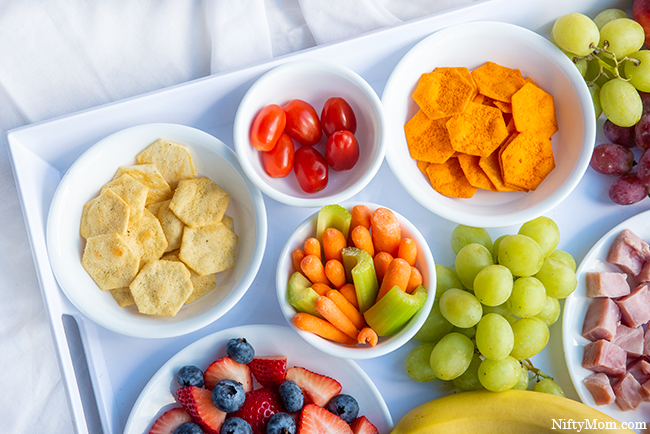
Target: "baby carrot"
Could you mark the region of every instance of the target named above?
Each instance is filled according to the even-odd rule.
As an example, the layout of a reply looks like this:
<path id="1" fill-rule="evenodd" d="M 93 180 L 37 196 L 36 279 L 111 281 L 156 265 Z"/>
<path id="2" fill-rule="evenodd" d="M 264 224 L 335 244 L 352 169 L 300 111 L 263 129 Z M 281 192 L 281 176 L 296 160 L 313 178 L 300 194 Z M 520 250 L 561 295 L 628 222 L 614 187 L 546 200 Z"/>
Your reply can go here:
<path id="1" fill-rule="evenodd" d="M 325 274 L 324 267 L 321 261 L 317 256 L 313 255 L 306 255 L 302 260 L 300 264 L 301 269 L 307 278 L 313 283 L 321 283 L 329 285 L 330 283 Z"/>
<path id="2" fill-rule="evenodd" d="M 376 252 L 385 251 L 396 257 L 397 255 L 401 238 L 401 229 L 397 218 L 392 211 L 386 208 L 379 208 L 372 213 L 371 226 L 371 233 Z"/>
<path id="3" fill-rule="evenodd" d="M 386 252 L 377 252 L 374 258 L 374 262 L 375 270 L 377 277 L 379 283 L 381 284 L 388 266 L 393 259 L 392 255 Z"/>
<path id="4" fill-rule="evenodd" d="M 350 228 L 352 229 L 357 226 L 361 225 L 367 229 L 370 229 L 371 225 L 371 219 L 372 213 L 368 207 L 364 205 L 357 205 L 352 208 L 351 215 L 351 219 Z"/>
<path id="5" fill-rule="evenodd" d="M 381 299 L 389 290 L 396 286 L 403 290 L 406 290 L 411 273 L 411 266 L 404 260 L 400 258 L 394 258 L 390 263 L 387 268 L 377 296 L 377 300 Z"/>
<path id="6" fill-rule="evenodd" d="M 373 243 L 371 235 L 368 229 L 363 226 L 359 225 L 354 228 L 351 232 L 351 239 L 354 246 L 366 251 L 371 257 L 375 257 L 375 252 Z"/>
<path id="7" fill-rule="evenodd" d="M 342 312 L 353 323 L 357 330 L 361 329 L 366 325 L 365 319 L 361 313 L 337 290 L 331 290 L 327 292 L 326 297 L 330 299 Z"/>
<path id="8" fill-rule="evenodd" d="M 350 337 L 356 340 L 359 332 L 352 322 L 336 305 L 333 301 L 326 297 L 321 296 L 316 299 L 315 305 L 317 312 L 338 329 Z"/>
<path id="9" fill-rule="evenodd" d="M 333 289 L 329 286 L 325 284 L 316 282 L 312 284 L 311 288 L 315 290 L 319 295 L 326 295 L 328 291 L 329 291 Z"/>
<path id="10" fill-rule="evenodd" d="M 304 249 L 305 255 L 313 255 L 317 257 L 321 261 L 321 248 L 320 243 L 317 238 L 311 237 L 306 240 L 304 244 Z"/>
<path id="11" fill-rule="evenodd" d="M 298 329 L 310 332 L 327 339 L 347 345 L 355 345 L 356 341 L 352 339 L 344 333 L 339 330 L 327 321 L 310 314 L 304 313 L 297 313 L 292 318 L 292 322 Z"/>
<path id="12" fill-rule="evenodd" d="M 291 256 L 292 263 L 295 271 L 302 273 L 302 271 L 300 265 L 301 260 L 304 258 L 305 254 L 303 250 L 299 248 L 298 248 L 294 250 L 293 249 Z"/>
<path id="13" fill-rule="evenodd" d="M 378 340 L 378 336 L 376 332 L 372 328 L 368 327 L 364 327 L 359 333 L 356 341 L 360 344 L 369 344 L 372 348 L 377 344 Z"/>
<path id="14" fill-rule="evenodd" d="M 335 259 L 329 259 L 325 265 L 325 272 L 326 276 L 335 288 L 340 288 L 346 284 L 346 280 L 345 271 L 343 264 L 339 261 Z"/>
<path id="15" fill-rule="evenodd" d="M 347 246 L 347 242 L 342 232 L 335 228 L 330 227 L 323 232 L 322 238 L 325 261 L 335 259 L 342 262 L 342 255 L 341 251 Z"/>
<path id="16" fill-rule="evenodd" d="M 418 286 L 422 285 L 423 281 L 423 278 L 420 272 L 416 267 L 412 267 L 411 272 L 406 290 L 407 293 L 412 293 Z"/>
<path id="17" fill-rule="evenodd" d="M 340 288 L 339 287 L 339 292 L 357 309 L 359 308 L 358 303 L 356 292 L 354 285 L 350 283 L 347 283 Z"/>
<path id="18" fill-rule="evenodd" d="M 407 261 L 411 266 L 415 266 L 417 258 L 417 246 L 414 240 L 405 236 L 400 242 L 398 250 L 398 257 L 403 259 Z"/>

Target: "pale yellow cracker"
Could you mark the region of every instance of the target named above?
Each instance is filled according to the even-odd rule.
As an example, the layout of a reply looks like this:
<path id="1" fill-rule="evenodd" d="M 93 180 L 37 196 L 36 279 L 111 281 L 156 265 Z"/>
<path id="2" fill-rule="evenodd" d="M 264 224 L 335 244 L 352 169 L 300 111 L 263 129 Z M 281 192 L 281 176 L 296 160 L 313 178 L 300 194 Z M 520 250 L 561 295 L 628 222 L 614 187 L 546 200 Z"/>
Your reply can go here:
<path id="1" fill-rule="evenodd" d="M 145 208 L 149 210 L 154 216 L 157 216 L 159 211 L 161 207 L 165 201 L 160 201 L 162 202 L 156 202 L 145 206 Z"/>
<path id="2" fill-rule="evenodd" d="M 164 253 L 167 246 L 167 241 L 160 223 L 154 215 L 145 208 L 139 213 L 132 215 L 129 221 L 126 238 L 134 251 L 141 256 L 141 266 L 150 261 L 158 259 Z"/>
<path id="3" fill-rule="evenodd" d="M 193 178 L 197 176 L 197 172 L 194 166 L 189 148 L 187 146 L 164 139 L 158 139 L 153 143 L 137 155 L 136 158 L 139 164 L 144 164 L 148 163 L 156 166 L 171 188 L 174 189 L 180 180 Z"/>
<path id="4" fill-rule="evenodd" d="M 155 165 L 151 164 L 136 164 L 138 165 L 124 166 L 119 167 L 113 179 L 117 179 L 124 174 L 128 174 L 137 181 L 148 187 L 149 189 L 145 205 L 149 205 L 153 203 L 170 199 L 173 193 L 168 183 Z"/>
<path id="5" fill-rule="evenodd" d="M 221 221 L 228 227 L 231 231 L 236 232 L 235 229 L 235 225 L 234 218 L 230 216 L 226 215 L 224 215 Z"/>
<path id="6" fill-rule="evenodd" d="M 104 185 L 101 190 L 102 193 L 107 190 L 112 190 L 122 198 L 132 208 L 132 214 L 144 209 L 145 204 L 149 188 L 137 181 L 128 174 L 125 174 Z"/>
<path id="7" fill-rule="evenodd" d="M 179 257 L 182 261 L 199 274 L 204 275 L 215 273 L 234 267 L 236 257 L 238 241 L 238 236 L 221 222 L 214 225 L 210 225 L 194 229 L 187 226 L 184 230 L 183 238 L 180 250 Z"/>
<path id="8" fill-rule="evenodd" d="M 202 276 L 198 274 L 191 269 L 188 268 L 191 276 L 190 278 L 194 288 L 192 293 L 185 303 L 186 304 L 192 303 L 210 292 L 216 288 L 216 273 L 214 273 Z M 177 254 L 170 252 L 163 255 L 162 260 L 179 261 Z"/>
<path id="9" fill-rule="evenodd" d="M 227 192 L 207 177 L 196 178 L 180 181 L 169 204 L 169 208 L 188 226 L 192 228 L 196 228 L 220 222 L 227 208 L 230 196 Z"/>
<path id="10" fill-rule="evenodd" d="M 170 209 L 169 206 L 170 200 L 162 202 L 157 214 L 157 217 L 160 222 L 163 231 L 168 244 L 165 250 L 167 252 L 180 248 L 183 232 L 185 225 Z"/>
<path id="11" fill-rule="evenodd" d="M 120 307 L 126 307 L 135 304 L 131 291 L 129 287 L 120 288 L 112 289 L 110 291 L 112 295 Z"/>
<path id="12" fill-rule="evenodd" d="M 108 190 L 84 205 L 80 225 L 80 235 L 87 239 L 99 235 L 113 233 L 125 234 L 127 229 L 130 212 L 130 207 L 124 200 L 113 191 Z"/>
<path id="13" fill-rule="evenodd" d="M 158 260 L 147 263 L 129 286 L 139 312 L 145 314 L 154 315 L 175 316 L 193 291 L 193 287 L 190 278 L 190 272 L 183 263 L 173 261 Z"/>
<path id="14" fill-rule="evenodd" d="M 123 236 L 116 233 L 94 236 L 87 239 L 82 259 L 82 265 L 84 268 L 102 290 L 108 290 L 128 286 L 136 275 L 138 271 L 139 257 L 132 249 Z"/>

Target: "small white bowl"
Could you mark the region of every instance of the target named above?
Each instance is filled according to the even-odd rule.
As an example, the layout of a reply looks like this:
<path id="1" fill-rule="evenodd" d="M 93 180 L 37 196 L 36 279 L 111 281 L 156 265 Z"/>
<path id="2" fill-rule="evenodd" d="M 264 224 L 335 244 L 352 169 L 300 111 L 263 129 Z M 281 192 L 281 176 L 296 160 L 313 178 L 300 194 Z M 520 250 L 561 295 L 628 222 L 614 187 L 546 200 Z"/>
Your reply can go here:
<path id="1" fill-rule="evenodd" d="M 260 266 L 266 245 L 267 231 L 266 211 L 262 195 L 242 173 L 235 153 L 222 142 L 209 134 L 190 127 L 173 124 L 147 124 L 129 128 L 115 133 L 98 142 L 81 155 L 65 174 L 56 191 L 50 208 L 47 225 L 47 243 L 49 259 L 59 286 L 79 311 L 98 324 L 117 333 L 142 338 L 165 338 L 190 333 L 215 321 L 231 309 L 249 288 Z M 182 308 L 175 317 L 152 316 L 140 314 L 134 305 L 121 309 L 109 292 L 100 290 L 81 264 L 84 242 L 78 231 L 83 205 L 98 195 L 101 187 L 112 179 L 119 166 L 136 164 L 136 154 L 159 138 L 164 138 L 189 146 L 198 175 L 207 176 L 227 191 L 231 197 L 226 213 L 234 218 L 236 232 L 239 237 L 238 253 L 235 268 L 217 274 L 217 288 L 199 300 Z"/>
<path id="2" fill-rule="evenodd" d="M 504 227 L 522 223 L 545 213 L 556 206 L 571 193 L 586 171 L 593 151 L 596 131 L 596 123 L 591 96 L 583 78 L 567 56 L 541 35 L 511 24 L 494 22 L 470 22 L 449 27 L 433 34 L 420 42 L 403 57 L 390 76 L 382 96 L 390 145 L 387 149 L 387 160 L 394 174 L 405 189 L 424 207 L 448 220 L 467 225 L 481 227 Z M 444 196 L 433 190 L 428 180 L 417 168 L 409 153 L 404 132 L 404 125 L 419 110 L 412 96 L 421 74 L 432 71 L 437 66 L 463 66 L 473 70 L 488 61 L 519 70 L 525 77 L 530 76 L 542 89 L 554 96 L 559 131 L 551 138 L 556 167 L 537 189 L 528 193 L 518 192 L 493 192 L 479 189 L 471 199 L 457 199 Z"/>
<path id="3" fill-rule="evenodd" d="M 318 207 L 347 200 L 367 185 L 377 172 L 383 161 L 385 150 L 385 124 L 381 101 L 370 85 L 356 73 L 345 67 L 330 62 L 301 60 L 286 63 L 271 70 L 256 81 L 242 98 L 235 117 L 233 130 L 234 146 L 244 171 L 255 185 L 264 193 L 275 200 L 292 206 L 307 207 Z M 253 119 L 261 109 L 270 104 L 284 105 L 293 99 L 301 99 L 312 105 L 320 117 L 323 105 L 331 97 L 342 97 L 351 105 L 357 120 L 357 130 L 355 134 L 360 150 L 360 159 L 351 170 L 337 172 L 330 168 L 328 186 L 316 193 L 305 193 L 299 185 L 293 170 L 286 178 L 272 178 L 265 173 L 260 152 L 251 145 L 250 130 Z M 315 147 L 323 156 L 327 138 L 323 133 L 323 139 Z M 294 141 L 297 150 L 300 145 Z"/>
<path id="4" fill-rule="evenodd" d="M 291 252 L 297 248 L 302 248 L 306 239 L 315 235 L 318 212 L 309 217 L 299 225 L 289 238 L 280 254 L 276 272 L 276 291 L 281 310 L 288 323 L 303 339 L 316 348 L 328 354 L 338 357 L 353 359 L 367 359 L 382 356 L 399 348 L 411 339 L 424 323 L 432 307 L 435 296 L 436 274 L 433 255 L 425 239 L 416 227 L 400 214 L 392 210 L 400 224 L 403 238 L 407 237 L 411 238 L 416 242 L 418 249 L 416 265 L 423 277 L 423 285 L 429 292 L 427 299 L 423 307 L 395 334 L 389 337 L 380 337 L 377 346 L 371 347 L 366 345 L 348 346 L 327 340 L 309 332 L 298 329 L 292 322 L 292 318 L 297 312 L 293 306 L 288 302 L 287 293 L 288 280 L 294 271 L 291 259 Z M 341 205 L 349 211 L 356 205 L 365 205 L 372 211 L 383 206 L 375 204 L 358 202 L 359 203 L 345 203 Z"/>

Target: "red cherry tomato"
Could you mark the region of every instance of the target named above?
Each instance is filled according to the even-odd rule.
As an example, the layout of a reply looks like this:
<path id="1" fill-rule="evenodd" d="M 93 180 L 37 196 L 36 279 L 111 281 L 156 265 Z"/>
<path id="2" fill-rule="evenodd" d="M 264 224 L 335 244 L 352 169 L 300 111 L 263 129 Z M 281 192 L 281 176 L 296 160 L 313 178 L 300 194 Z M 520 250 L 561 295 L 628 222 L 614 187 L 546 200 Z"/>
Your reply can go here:
<path id="1" fill-rule="evenodd" d="M 286 133 L 283 132 L 273 149 L 267 152 L 262 152 L 262 160 L 265 171 L 270 176 L 276 178 L 282 178 L 287 176 L 291 171 L 293 167 L 295 153 L 293 141 Z"/>
<path id="2" fill-rule="evenodd" d="M 326 145 L 325 157 L 327 162 L 333 170 L 342 171 L 351 169 L 357 162 L 359 158 L 359 148 L 358 143 L 354 135 L 350 131 L 344 130 L 340 130 L 333 133 L 329 138 Z"/>
<path id="3" fill-rule="evenodd" d="M 325 102 L 321 114 L 321 125 L 323 130 L 328 137 L 332 135 L 335 132 L 341 130 L 346 130 L 355 133 L 357 126 L 356 118 L 354 112 L 348 103 L 343 98 L 337 97 L 332 97 Z"/>
<path id="4" fill-rule="evenodd" d="M 301 146 L 295 153 L 294 171 L 299 184 L 303 190 L 308 193 L 315 193 L 325 188 L 328 182 L 328 167 L 324 157 L 316 150 L 310 146 Z"/>
<path id="5" fill-rule="evenodd" d="M 251 127 L 250 138 L 251 142 L 255 148 L 261 151 L 269 151 L 275 146 L 286 125 L 286 114 L 282 108 L 276 104 L 270 104 L 265 107 L 258 113 L 254 119 Z"/>
<path id="6" fill-rule="evenodd" d="M 302 144 L 311 146 L 319 142 L 322 137 L 322 132 L 320 122 L 316 110 L 308 103 L 302 100 L 294 99 L 285 105 L 283 108 L 286 114 L 286 125 L 284 131 L 292 138 Z"/>

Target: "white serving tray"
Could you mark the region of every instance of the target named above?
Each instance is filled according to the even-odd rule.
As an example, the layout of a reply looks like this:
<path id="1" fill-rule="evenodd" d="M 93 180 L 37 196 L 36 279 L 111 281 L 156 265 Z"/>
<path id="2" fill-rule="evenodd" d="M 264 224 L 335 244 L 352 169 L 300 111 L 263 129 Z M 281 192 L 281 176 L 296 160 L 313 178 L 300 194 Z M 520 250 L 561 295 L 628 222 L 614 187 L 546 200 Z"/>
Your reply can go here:
<path id="1" fill-rule="evenodd" d="M 212 76 L 41 123 L 13 130 L 8 133 L 9 149 L 43 298 L 50 321 L 75 427 L 79 433 L 121 433 L 134 402 L 149 379 L 170 357 L 193 341 L 219 330 L 252 323 L 285 324 L 277 303 L 273 284 L 278 254 L 291 231 L 314 210 L 288 207 L 265 196 L 269 227 L 266 253 L 258 274 L 249 291 L 229 313 L 214 323 L 194 333 L 172 339 L 148 340 L 125 337 L 101 328 L 78 312 L 57 285 L 48 261 L 45 240 L 46 219 L 53 194 L 64 173 L 81 153 L 99 140 L 118 130 L 143 123 L 170 122 L 192 126 L 214 135 L 232 147 L 232 123 L 240 99 L 255 80 L 271 68 L 292 59 L 320 59 L 338 62 L 356 71 L 370 83 L 380 96 L 390 72 L 405 53 L 424 37 L 446 26 L 473 20 L 496 20 L 520 25 L 541 33 L 547 33 L 556 18 L 566 13 L 579 11 L 591 16 L 608 7 L 631 8 L 631 1 L 597 0 L 482 0 L 470 6 L 451 10 L 399 26 L 369 33 L 347 41 L 313 48 L 240 70 Z M 613 226 L 649 207 L 648 200 L 626 208 L 612 204 L 606 195 L 610 180 L 590 170 L 569 198 L 546 215 L 558 221 L 562 234 L 559 248 L 568 250 L 579 263 L 590 247 Z M 455 224 L 430 213 L 405 193 L 385 162 L 371 184 L 350 200 L 380 203 L 396 210 L 417 225 L 429 243 L 437 263 L 449 265 L 454 261 L 448 239 Z M 408 344 L 396 352 L 376 359 L 359 361 L 359 365 L 369 374 L 386 400 L 395 422 L 415 406 L 448 393 L 451 389 L 443 383 L 418 384 L 408 379 L 403 370 L 403 358 L 415 344 Z M 556 378 L 569 397 L 579 399 L 571 383 L 562 352 L 561 325 L 559 321 L 551 327 L 551 340 L 545 351 L 533 360 L 536 365 Z M 519 229 L 511 227 L 490 231 L 494 238 Z"/>

